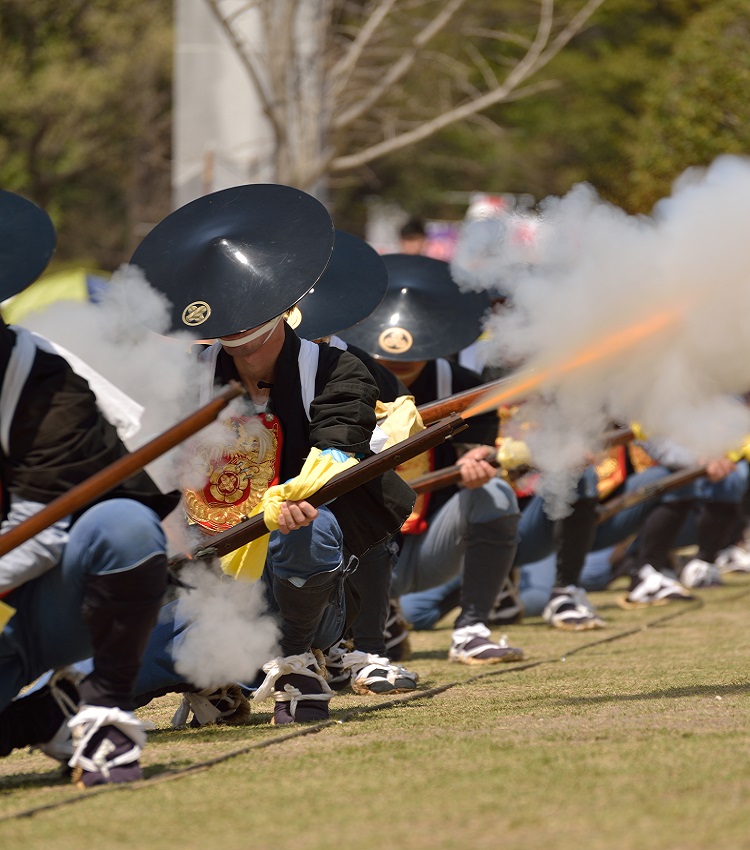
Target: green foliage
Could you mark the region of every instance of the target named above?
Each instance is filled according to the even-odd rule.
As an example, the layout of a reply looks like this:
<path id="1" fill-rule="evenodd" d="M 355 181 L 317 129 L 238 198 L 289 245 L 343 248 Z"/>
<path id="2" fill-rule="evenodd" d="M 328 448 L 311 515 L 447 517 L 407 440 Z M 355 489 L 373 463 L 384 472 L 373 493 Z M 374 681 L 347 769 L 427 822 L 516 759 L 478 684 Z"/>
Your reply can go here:
<path id="1" fill-rule="evenodd" d="M 110 267 L 121 261 L 139 215 L 155 203 L 151 199 L 168 187 L 172 37 L 169 0 L 144 3 L 135 0 L 8 0 L 0 5 L 0 92 L 0 184 L 29 197 L 50 211 L 58 229 L 58 257 L 88 257 L 99 266 Z"/>
<path id="2" fill-rule="evenodd" d="M 632 207 L 648 210 L 658 198 L 668 195 L 672 181 L 688 167 L 707 165 L 720 154 L 750 154 L 750 53 L 750 5 L 744 0 L 719 0 L 694 18 L 676 42 L 673 54 L 663 71 L 646 90 L 631 149 L 634 167 L 629 198 Z"/>
<path id="3" fill-rule="evenodd" d="M 370 165 L 369 179 L 382 195 L 411 208 L 419 197 L 423 214 L 436 217 L 444 216 L 446 191 L 528 192 L 539 198 L 568 191 L 572 185 L 583 180 L 592 184 L 603 197 L 625 207 L 629 207 L 630 145 L 644 90 L 660 75 L 680 32 L 701 11 L 714 5 L 708 0 L 606 0 L 588 26 L 532 81 L 549 80 L 556 84 L 553 89 L 488 110 L 485 123 L 476 122 L 445 132 L 405 152 Z M 496 44 L 485 56 L 501 78 L 518 54 L 518 46 Z M 520 1 L 503 5 L 504 13 L 527 16 L 531 5 Z M 499 28 L 508 21 L 497 22 L 492 16 L 497 4 L 484 5 L 485 22 Z M 536 20 L 531 17 L 523 19 L 528 32 Z M 461 217 L 462 211 L 454 207 L 454 217 Z"/>

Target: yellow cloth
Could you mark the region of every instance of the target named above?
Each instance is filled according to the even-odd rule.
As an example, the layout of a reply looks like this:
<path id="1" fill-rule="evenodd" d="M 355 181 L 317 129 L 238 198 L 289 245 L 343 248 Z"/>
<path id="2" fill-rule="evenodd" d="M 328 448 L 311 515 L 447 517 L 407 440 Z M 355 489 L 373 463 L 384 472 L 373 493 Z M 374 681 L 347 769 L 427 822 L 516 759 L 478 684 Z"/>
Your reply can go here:
<path id="1" fill-rule="evenodd" d="M 750 461 L 750 436 L 746 436 L 741 447 L 727 453 L 727 458 L 733 462 L 736 463 L 743 459 Z"/>
<path id="2" fill-rule="evenodd" d="M 299 475 L 282 484 L 269 488 L 251 513 L 251 517 L 263 512 L 265 524 L 270 531 L 278 529 L 278 519 L 283 502 L 304 500 L 317 491 L 337 474 L 355 465 L 358 461 L 351 457 L 344 461 L 339 461 L 329 454 L 323 454 L 318 448 L 312 448 Z M 268 544 L 268 535 L 262 537 L 223 557 L 221 561 L 223 571 L 237 579 L 255 581 L 261 574 L 265 563 Z"/>
<path id="3" fill-rule="evenodd" d="M 528 446 L 525 442 L 509 437 L 501 437 L 497 444 L 497 459 L 501 467 L 508 471 L 512 471 L 521 467 L 529 467 L 533 466 L 533 462 L 531 452 Z"/>
<path id="4" fill-rule="evenodd" d="M 647 438 L 644 431 L 639 423 L 634 422 L 630 424 L 630 430 L 632 431 L 635 440 L 642 441 L 646 440 Z"/>
<path id="5" fill-rule="evenodd" d="M 7 324 L 24 323 L 27 316 L 45 309 L 57 301 L 89 302 L 87 279 L 90 270 L 83 268 L 76 268 L 41 277 L 22 292 L 5 302 L 2 307 L 2 315 Z M 109 279 L 109 273 L 100 271 L 90 271 L 92 275 L 104 279 Z"/>
<path id="6" fill-rule="evenodd" d="M 415 403 L 414 396 L 399 396 L 395 401 L 387 403 L 377 401 L 375 409 L 378 425 L 389 437 L 383 448 L 386 449 L 425 429 L 424 424 Z"/>
<path id="7" fill-rule="evenodd" d="M 14 608 L 1 600 L 0 601 L 0 634 L 2 632 L 9 621 L 16 612 Z"/>

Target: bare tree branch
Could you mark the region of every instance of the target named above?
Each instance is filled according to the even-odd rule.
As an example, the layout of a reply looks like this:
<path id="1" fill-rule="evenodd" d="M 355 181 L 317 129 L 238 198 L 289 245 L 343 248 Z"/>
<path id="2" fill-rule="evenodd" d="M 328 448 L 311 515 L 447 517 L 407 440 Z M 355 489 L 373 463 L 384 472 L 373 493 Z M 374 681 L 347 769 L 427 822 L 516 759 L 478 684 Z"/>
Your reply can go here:
<path id="1" fill-rule="evenodd" d="M 542 0 L 540 12 L 540 21 L 534 41 L 527 52 L 511 71 L 502 85 L 498 85 L 490 91 L 441 114 L 413 129 L 392 138 L 368 147 L 355 154 L 337 157 L 331 160 L 328 166 L 331 171 L 338 171 L 361 167 L 364 163 L 424 140 L 447 126 L 505 100 L 515 88 L 531 74 L 538 69 L 537 62 L 549 38 L 553 19 L 554 0 Z"/>
<path id="2" fill-rule="evenodd" d="M 497 79 L 489 64 L 475 45 L 469 42 L 465 47 L 466 51 L 473 60 L 476 66 L 479 70 L 484 80 L 487 87 L 491 88 L 497 85 Z"/>
<path id="3" fill-rule="evenodd" d="M 422 124 L 413 130 L 398 135 L 353 154 L 333 158 L 326 166 L 332 173 L 357 168 L 380 157 L 393 153 L 428 138 L 449 125 L 474 115 L 491 105 L 501 102 L 512 102 L 535 93 L 555 88 L 560 84 L 556 81 L 544 81 L 524 89 L 506 93 L 505 88 L 489 93 L 475 101 L 465 104 Z"/>
<path id="4" fill-rule="evenodd" d="M 547 52 L 542 58 L 545 65 L 558 53 L 559 53 L 580 30 L 586 22 L 606 0 L 589 0 L 571 20 L 568 24 L 554 40 Z"/>
<path id="5" fill-rule="evenodd" d="M 388 70 L 377 85 L 372 88 L 368 95 L 338 117 L 333 124 L 333 129 L 339 131 L 345 128 L 369 109 L 403 77 L 413 65 L 421 49 L 447 25 L 466 0 L 450 0 L 436 17 L 412 40 L 412 44 Z"/>
<path id="6" fill-rule="evenodd" d="M 326 177 L 363 167 L 376 159 L 419 143 L 450 125 L 467 119 L 502 132 L 492 120 L 479 114 L 496 104 L 513 102 L 557 87 L 555 80 L 532 80 L 581 30 L 605 0 L 581 0 L 580 8 L 565 23 L 555 16 L 556 0 L 535 0 L 539 17 L 532 37 L 524 17 L 509 19 L 518 24 L 519 32 L 484 26 L 466 0 L 373 0 L 348 4 L 343 0 L 247 0 L 234 6 L 231 14 L 222 14 L 222 0 L 205 0 L 244 66 L 277 142 L 268 155 L 277 179 L 305 188 Z M 414 73 L 419 61 L 434 78 L 428 98 L 424 97 L 425 82 Z M 347 13 L 341 28 L 334 32 L 331 24 L 339 11 Z M 429 49 L 440 35 L 438 50 Z M 448 25 L 458 20 L 454 35 Z M 481 47 L 492 45 L 492 55 Z M 425 9 L 430 19 L 421 21 Z M 505 77 L 497 76 L 505 66 Z"/>
<path id="7" fill-rule="evenodd" d="M 273 127 L 274 135 L 278 135 L 280 129 L 272 105 L 270 94 L 260 73 L 256 68 L 250 53 L 243 42 L 236 34 L 234 29 L 229 20 L 225 18 L 219 7 L 221 0 L 206 0 L 209 8 L 220 26 L 230 41 L 238 58 L 247 72 L 252 82 L 264 113 Z M 263 3 L 250 3 L 246 10 L 255 7 L 260 7 Z"/>
<path id="8" fill-rule="evenodd" d="M 363 25 L 356 38 L 352 41 L 348 50 L 332 68 L 330 74 L 332 82 L 331 87 L 331 93 L 334 98 L 338 97 L 350 79 L 353 70 L 376 31 L 387 17 L 397 0 L 380 0 L 369 19 Z"/>
<path id="9" fill-rule="evenodd" d="M 231 26 L 235 20 L 244 15 L 248 11 L 259 8 L 258 7 L 262 4 L 263 0 L 249 0 L 248 2 L 239 7 L 231 14 L 225 16 L 226 23 Z"/>

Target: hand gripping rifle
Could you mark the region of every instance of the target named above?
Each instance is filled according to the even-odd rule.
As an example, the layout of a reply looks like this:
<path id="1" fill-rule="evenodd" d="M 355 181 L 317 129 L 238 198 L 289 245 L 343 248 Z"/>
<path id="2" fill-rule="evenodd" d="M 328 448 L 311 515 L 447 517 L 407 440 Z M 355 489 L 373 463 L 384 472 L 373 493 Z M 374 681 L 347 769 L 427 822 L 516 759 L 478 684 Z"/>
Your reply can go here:
<path id="1" fill-rule="evenodd" d="M 135 451 L 124 456 L 57 498 L 36 514 L 0 535 L 0 558 L 61 519 L 79 510 L 108 492 L 144 467 L 211 423 L 228 403 L 245 392 L 241 384 L 233 380 L 227 388 L 208 403 Z"/>
<path id="2" fill-rule="evenodd" d="M 459 415 L 452 415 L 384 450 L 361 461 L 356 465 L 338 474 L 316 492 L 304 500 L 314 506 L 324 505 L 437 445 L 468 426 Z M 208 543 L 195 549 L 190 556 L 179 555 L 172 559 L 171 565 L 179 569 L 192 560 L 210 560 L 221 557 L 268 533 L 263 514 L 259 514 L 211 537 Z"/>
<path id="3" fill-rule="evenodd" d="M 460 463 L 424 474 L 407 482 L 418 495 L 443 488 L 461 482 L 461 468 Z M 617 446 L 622 445 L 634 439 L 633 431 L 628 428 L 620 428 L 602 433 L 602 440 L 606 446 Z M 496 468 L 502 468 L 503 464 L 500 459 L 498 451 L 488 451 L 486 461 Z M 503 473 L 511 476 L 517 476 L 528 472 L 531 467 L 521 464 Z M 648 497 L 644 495 L 636 504 Z M 634 496 L 633 492 L 627 496 Z M 629 503 L 623 507 L 629 507 Z"/>
<path id="4" fill-rule="evenodd" d="M 441 489 L 460 482 L 461 478 L 461 464 L 456 464 L 436 470 L 424 474 L 407 482 L 412 489 L 419 495 Z M 499 468 L 500 464 L 496 451 L 488 452 L 484 459 L 494 467 Z"/>

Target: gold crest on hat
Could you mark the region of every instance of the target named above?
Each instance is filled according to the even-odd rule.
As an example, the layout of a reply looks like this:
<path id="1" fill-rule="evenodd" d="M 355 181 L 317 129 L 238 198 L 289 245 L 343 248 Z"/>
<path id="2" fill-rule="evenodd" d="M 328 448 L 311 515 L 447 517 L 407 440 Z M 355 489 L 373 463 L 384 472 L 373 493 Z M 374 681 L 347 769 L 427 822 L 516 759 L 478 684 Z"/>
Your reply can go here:
<path id="1" fill-rule="evenodd" d="M 211 305 L 206 301 L 194 301 L 190 304 L 182 311 L 182 321 L 187 325 L 193 326 L 198 325 L 202 325 L 211 314 Z"/>
<path id="2" fill-rule="evenodd" d="M 411 333 L 405 329 L 397 326 L 386 328 L 379 336 L 378 343 L 381 349 L 390 354 L 402 354 L 408 351 L 413 346 L 413 338 Z"/>
<path id="3" fill-rule="evenodd" d="M 183 323 L 189 326 L 196 326 L 205 322 L 211 316 L 211 306 L 205 301 L 199 300 L 191 303 L 183 310 L 182 317 Z"/>

